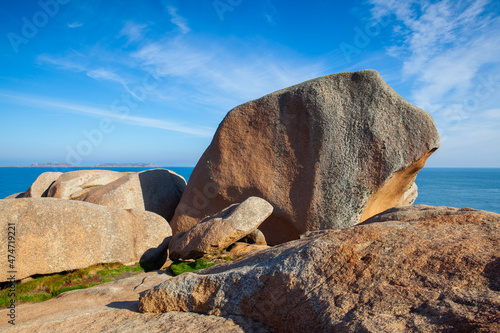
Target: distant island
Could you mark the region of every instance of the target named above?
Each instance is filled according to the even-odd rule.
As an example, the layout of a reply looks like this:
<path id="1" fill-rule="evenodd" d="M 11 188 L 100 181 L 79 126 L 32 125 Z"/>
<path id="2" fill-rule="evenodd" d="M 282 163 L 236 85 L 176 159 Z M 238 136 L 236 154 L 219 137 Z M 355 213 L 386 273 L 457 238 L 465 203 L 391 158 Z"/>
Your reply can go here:
<path id="1" fill-rule="evenodd" d="M 35 167 L 52 168 L 63 168 L 72 167 L 76 167 L 75 165 L 66 163 L 33 163 L 27 167 Z"/>
<path id="2" fill-rule="evenodd" d="M 107 168 L 114 167 L 137 167 L 148 168 L 159 167 L 155 164 L 151 163 L 100 163 L 94 166 L 95 167 L 103 167 Z"/>
<path id="3" fill-rule="evenodd" d="M 157 164 L 149 163 L 100 163 L 92 167 L 97 168 L 106 168 L 127 167 L 153 168 L 158 168 Z M 33 163 L 27 166 L 0 166 L 1 167 L 18 167 L 39 168 L 81 168 L 81 166 L 76 166 L 72 164 L 66 163 Z"/>

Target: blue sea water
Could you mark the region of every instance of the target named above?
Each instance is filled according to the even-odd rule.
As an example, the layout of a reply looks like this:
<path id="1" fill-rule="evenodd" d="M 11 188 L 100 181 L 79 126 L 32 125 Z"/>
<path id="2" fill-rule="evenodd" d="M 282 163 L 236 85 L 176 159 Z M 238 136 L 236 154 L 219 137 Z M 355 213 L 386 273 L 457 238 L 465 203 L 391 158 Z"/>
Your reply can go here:
<path id="1" fill-rule="evenodd" d="M 459 208 L 468 207 L 500 213 L 500 169 L 474 168 L 424 168 L 419 173 L 416 180 L 419 194 L 415 204 L 458 207 Z M 52 171 L 69 172 L 69 171 L 101 168 L 12 168 L 0 167 L 0 199 L 15 193 L 26 191 L 34 180 L 43 172 Z M 193 168 L 188 167 L 165 167 L 181 175 L 188 181 Z M 149 168 L 102 168 L 117 171 L 143 171 Z"/>
<path id="2" fill-rule="evenodd" d="M 422 204 L 438 206 L 448 206 L 461 208 L 467 207 L 500 213 L 500 168 L 423 168 L 418 174 L 416 181 L 418 188 L 418 197 L 415 204 Z"/>

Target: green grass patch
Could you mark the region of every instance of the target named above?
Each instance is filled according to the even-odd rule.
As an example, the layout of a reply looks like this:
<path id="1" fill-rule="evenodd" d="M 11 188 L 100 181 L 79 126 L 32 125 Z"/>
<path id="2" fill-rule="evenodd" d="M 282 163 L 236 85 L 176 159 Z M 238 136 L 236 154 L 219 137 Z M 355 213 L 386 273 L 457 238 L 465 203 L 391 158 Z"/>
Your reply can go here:
<path id="1" fill-rule="evenodd" d="M 119 268 L 111 269 L 104 269 L 96 272 L 100 275 L 100 276 L 103 281 L 106 282 L 112 281 L 114 278 L 124 273 L 129 272 L 137 272 L 144 271 L 144 269 L 139 264 L 135 266 L 123 266 Z"/>
<path id="2" fill-rule="evenodd" d="M 138 264 L 134 266 L 126 266 L 119 263 L 113 263 L 109 264 L 101 264 L 70 272 L 43 276 L 39 276 L 29 281 L 15 285 L 15 297 L 16 303 L 31 302 L 42 302 L 57 296 L 64 292 L 74 290 L 86 288 L 127 277 L 143 271 L 142 267 Z M 10 304 L 11 296 L 8 295 L 11 291 L 11 285 L 7 283 L 3 283 L 0 292 L 0 308 Z"/>
<path id="3" fill-rule="evenodd" d="M 197 259 L 193 262 L 185 262 L 177 261 L 171 264 L 170 268 L 175 276 L 187 272 L 192 272 L 201 269 L 207 268 L 212 266 L 216 264 L 216 263 L 211 262 L 207 262 L 207 260 L 203 258 L 198 258 L 200 259 Z"/>
<path id="4" fill-rule="evenodd" d="M 43 302 L 53 297 L 49 294 L 43 293 L 39 293 L 35 294 L 26 296 L 18 296 L 20 297 L 16 298 L 16 302 L 20 300 L 21 301 L 26 303 L 27 302 L 35 303 L 36 302 Z"/>
<path id="5" fill-rule="evenodd" d="M 66 287 L 62 287 L 59 289 L 55 290 L 51 292 L 51 297 L 55 297 L 59 295 L 64 292 L 68 291 L 81 289 L 85 289 L 92 286 L 96 285 L 96 283 L 93 283 L 89 284 L 81 284 L 73 286 Z"/>

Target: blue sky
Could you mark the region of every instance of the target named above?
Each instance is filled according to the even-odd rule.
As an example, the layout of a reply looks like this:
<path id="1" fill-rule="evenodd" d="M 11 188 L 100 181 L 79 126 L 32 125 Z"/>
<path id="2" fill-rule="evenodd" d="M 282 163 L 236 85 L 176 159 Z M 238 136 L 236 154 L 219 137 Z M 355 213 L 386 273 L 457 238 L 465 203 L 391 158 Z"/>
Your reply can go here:
<path id="1" fill-rule="evenodd" d="M 219 0 L 213 1 L 129 1 L 25 0 L 1 2 L 0 99 L 0 165 L 25 165 L 35 162 L 67 162 L 87 167 L 102 162 L 152 162 L 162 166 L 194 166 L 209 143 L 218 125 L 228 111 L 239 104 L 285 87 L 327 74 L 371 68 L 379 71 L 384 79 L 403 97 L 432 114 L 441 135 L 441 147 L 428 162 L 429 167 L 500 167 L 500 1 L 397 1 L 393 0 L 337 1 Z"/>

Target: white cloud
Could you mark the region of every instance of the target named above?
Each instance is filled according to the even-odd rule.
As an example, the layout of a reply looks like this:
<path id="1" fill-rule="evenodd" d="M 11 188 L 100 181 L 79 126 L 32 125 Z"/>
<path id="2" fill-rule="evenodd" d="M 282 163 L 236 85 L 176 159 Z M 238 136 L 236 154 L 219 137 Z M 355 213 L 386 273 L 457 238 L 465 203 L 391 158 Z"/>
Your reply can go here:
<path id="1" fill-rule="evenodd" d="M 172 131 L 203 137 L 211 137 L 215 130 L 210 128 L 202 127 L 188 127 L 176 122 L 160 119 L 141 117 L 131 115 L 112 112 L 102 108 L 91 107 L 84 105 L 55 100 L 12 94 L 10 93 L 0 92 L 0 96 L 15 101 L 19 104 L 26 105 L 36 105 L 36 107 L 43 107 L 53 109 L 55 108 L 63 111 L 72 112 L 93 116 L 100 118 L 109 118 L 122 123 L 139 126 L 162 129 Z"/>
<path id="2" fill-rule="evenodd" d="M 488 121 L 493 121 L 500 122 L 500 109 L 498 108 L 496 109 L 489 109 L 483 112 L 482 115 L 485 118 L 490 120 Z"/>
<path id="3" fill-rule="evenodd" d="M 136 95 L 129 87 L 123 78 L 113 72 L 109 70 L 102 69 L 99 69 L 95 70 L 89 70 L 87 71 L 87 75 L 92 78 L 98 80 L 102 80 L 119 83 L 120 84 L 124 87 L 127 92 L 139 100 L 143 101 L 143 99 Z"/>
<path id="4" fill-rule="evenodd" d="M 272 51 L 264 46 L 251 48 L 247 45 L 235 43 L 229 48 L 214 41 L 202 41 L 184 38 L 164 40 L 146 45 L 132 55 L 141 65 L 155 75 L 168 78 L 170 85 L 164 90 L 171 90 L 181 86 L 185 94 L 189 94 L 191 100 L 195 100 L 202 104 L 211 105 L 217 108 L 223 107 L 225 112 L 227 107 L 233 107 L 243 102 L 309 79 L 326 74 L 325 65 L 319 61 L 304 60 L 288 51 Z"/>
<path id="5" fill-rule="evenodd" d="M 138 24 L 130 21 L 125 23 L 119 34 L 119 37 L 123 36 L 127 37 L 129 43 L 134 42 L 141 41 L 144 37 L 144 31 L 147 27 L 147 25 L 143 24 Z"/>
<path id="6" fill-rule="evenodd" d="M 494 109 L 500 104 L 500 33 L 500 17 L 490 10 L 492 4 L 487 0 L 440 0 L 436 1 L 420 0 L 401 1 L 393 0 L 369 0 L 373 6 L 372 15 L 376 19 L 393 14 L 393 38 L 396 42 L 386 50 L 388 54 L 402 60 L 401 77 L 411 85 L 411 101 L 430 112 L 434 118 L 442 139 L 441 152 L 433 159 L 437 165 L 473 166 L 490 166 L 498 162 L 498 158 L 488 159 L 488 150 L 498 157 L 498 137 L 498 109 Z"/>
<path id="7" fill-rule="evenodd" d="M 66 25 L 70 28 L 77 28 L 83 26 L 83 23 L 77 22 L 72 22 L 74 23 L 69 23 Z"/>
<path id="8" fill-rule="evenodd" d="M 451 2 L 446 0 L 434 2 L 416 0 L 412 1 L 398 1 L 370 0 L 374 6 L 372 12 L 376 19 L 388 14 L 396 15 L 398 25 L 395 34 L 402 39 L 402 42 L 388 49 L 389 54 L 400 58 L 403 62 L 402 74 L 406 80 L 415 80 L 412 97 L 417 104 L 432 111 L 436 111 L 447 96 L 456 102 L 473 85 L 473 81 L 483 66 L 493 63 L 500 63 L 500 36 L 497 32 L 500 28 L 500 20 L 485 13 L 488 1 L 484 0 Z"/>
<path id="9" fill-rule="evenodd" d="M 171 22 L 175 25 L 180 29 L 182 33 L 186 34 L 186 33 L 190 32 L 190 28 L 189 27 L 186 19 L 178 14 L 177 12 L 177 8 L 170 5 L 169 6 L 168 4 L 167 9 L 168 12 L 171 17 Z"/>
<path id="10" fill-rule="evenodd" d="M 270 0 L 267 0 L 264 6 L 264 17 L 265 17 L 267 22 L 272 25 L 276 25 L 275 24 L 274 16 L 276 15 L 276 7 L 274 6 Z"/>
<path id="11" fill-rule="evenodd" d="M 42 54 L 37 57 L 37 62 L 43 64 L 48 64 L 55 67 L 60 69 L 69 70 L 73 71 L 80 72 L 86 71 L 86 67 L 81 59 L 78 59 L 81 61 L 73 61 L 72 59 L 65 57 L 67 58 L 54 57 L 46 54 Z"/>
<path id="12" fill-rule="evenodd" d="M 177 116 L 180 113 L 200 116 L 192 119 L 193 123 L 206 124 L 207 120 L 213 126 L 230 109 L 240 104 L 280 89 L 323 75 L 330 74 L 331 63 L 327 64 L 321 60 L 308 58 L 287 49 L 265 44 L 256 45 L 240 40 L 222 40 L 199 38 L 191 34 L 180 34 L 176 37 L 165 37 L 157 41 L 146 40 L 132 47 L 137 51 L 123 50 L 110 59 L 106 50 L 96 47 L 82 56 L 71 53 L 64 57 L 57 57 L 45 55 L 39 57 L 39 62 L 59 68 L 85 73 L 89 77 L 96 80 L 118 83 L 132 96 L 141 97 L 145 107 L 162 105 L 163 112 Z M 142 93 L 133 94 L 139 87 Z M 150 84 L 144 85 L 144 80 L 148 80 Z"/>
<path id="13" fill-rule="evenodd" d="M 83 55 L 78 55 L 77 59 L 81 61 L 81 64 L 76 60 L 72 60 L 72 57 L 54 57 L 47 55 L 41 55 L 37 58 L 39 62 L 49 64 L 57 68 L 78 72 L 84 72 L 89 77 L 96 80 L 103 81 L 108 81 L 120 84 L 127 92 L 139 100 L 143 101 L 143 99 L 138 96 L 130 89 L 129 85 L 126 80 L 121 77 L 117 74 L 111 70 L 105 69 L 92 69 L 87 67 L 82 60 Z"/>

